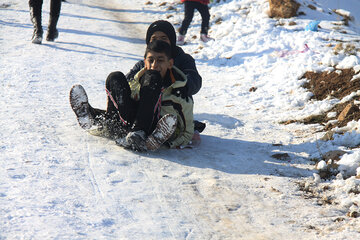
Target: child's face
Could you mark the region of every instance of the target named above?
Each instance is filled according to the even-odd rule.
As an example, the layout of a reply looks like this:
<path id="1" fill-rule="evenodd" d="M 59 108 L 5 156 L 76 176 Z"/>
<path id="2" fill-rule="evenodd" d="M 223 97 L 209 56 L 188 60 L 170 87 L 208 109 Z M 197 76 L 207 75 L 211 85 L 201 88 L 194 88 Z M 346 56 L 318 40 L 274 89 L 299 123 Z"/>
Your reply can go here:
<path id="1" fill-rule="evenodd" d="M 153 33 L 150 38 L 150 42 L 152 42 L 156 40 L 161 40 L 168 43 L 171 47 L 171 43 L 169 38 L 164 32 L 160 31 L 157 31 Z"/>
<path id="2" fill-rule="evenodd" d="M 171 69 L 173 65 L 173 59 L 168 59 L 168 58 L 165 53 L 160 53 L 152 51 L 149 51 L 147 54 L 146 58 L 144 59 L 145 67 L 148 70 L 154 70 L 159 71 L 162 78 L 164 78 L 168 69 Z"/>

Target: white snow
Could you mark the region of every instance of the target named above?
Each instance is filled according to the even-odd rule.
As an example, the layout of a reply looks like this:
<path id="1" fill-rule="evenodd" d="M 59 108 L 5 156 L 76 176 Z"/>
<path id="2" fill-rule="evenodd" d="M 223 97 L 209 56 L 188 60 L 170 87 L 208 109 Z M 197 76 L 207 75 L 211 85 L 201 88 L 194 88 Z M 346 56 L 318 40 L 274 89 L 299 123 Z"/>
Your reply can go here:
<path id="1" fill-rule="evenodd" d="M 335 118 L 337 114 L 336 112 L 328 112 L 327 117 L 330 118 Z"/>
<path id="2" fill-rule="evenodd" d="M 358 66 L 354 66 L 354 70 L 356 74 L 359 73 L 360 69 L 360 65 L 356 65 Z"/>
<path id="3" fill-rule="evenodd" d="M 344 16 L 350 17 L 350 12 L 342 9 L 336 9 L 333 11 L 339 14 L 339 15 Z"/>
<path id="4" fill-rule="evenodd" d="M 337 67 L 342 68 L 350 68 L 359 64 L 359 58 L 356 56 L 355 56 L 351 55 L 353 56 L 348 56 L 343 59 L 340 63 L 339 62 Z"/>
<path id="5" fill-rule="evenodd" d="M 343 176 L 355 176 L 356 174 L 357 169 L 360 165 L 360 152 L 358 151 L 351 154 L 348 154 L 344 155 L 338 163 L 339 165 L 339 169 L 341 172 Z"/>
<path id="6" fill-rule="evenodd" d="M 327 165 L 325 161 L 323 160 L 322 160 L 318 163 L 317 168 L 319 170 L 325 170 Z"/>
<path id="7" fill-rule="evenodd" d="M 216 40 L 204 44 L 199 41 L 201 18 L 197 12 L 186 36 L 187 45 L 182 48 L 194 57 L 204 85 L 195 97 L 194 118 L 207 124 L 199 148 L 176 150 L 163 150 L 153 153 L 140 154 L 122 149 L 110 140 L 90 135 L 80 128 L 69 104 L 69 91 L 74 84 L 81 84 L 86 89 L 91 105 L 102 109 L 106 108 L 105 80 L 110 72 L 119 71 L 126 73 L 144 54 L 146 28 L 156 19 L 168 19 L 178 29 L 183 18 L 183 5 L 176 4 L 177 0 L 152 0 L 153 5 L 144 5 L 145 1 L 113 0 L 109 1 L 71 0 L 63 4 L 58 26 L 60 34 L 55 42 L 45 42 L 41 45 L 31 44 L 32 27 L 27 2 L 19 0 L 5 0 L 0 5 L 0 82 L 1 123 L 0 150 L 0 239 L 360 239 L 360 219 L 348 213 L 360 212 L 359 167 L 360 122 L 349 122 L 345 134 L 334 134 L 334 140 L 326 142 L 319 140 L 324 134 L 317 125 L 290 124 L 284 125 L 278 122 L 290 119 L 300 119 L 330 110 L 339 100 L 310 101 L 311 94 L 301 87 L 305 80 L 298 80 L 307 71 L 328 71 L 336 65 L 359 68 L 359 51 L 352 55 L 342 52 L 335 54 L 329 43 L 348 42 L 359 48 L 360 18 L 360 2 L 356 0 L 299 0 L 304 15 L 290 19 L 272 19 L 267 16 L 269 8 L 267 0 L 230 0 L 210 3 L 211 27 L 209 35 Z M 322 154 L 332 150 L 347 150 L 339 162 L 339 173 L 335 179 L 325 180 L 320 179 L 312 159 L 320 159 Z M 317 198 L 305 198 L 305 192 L 297 186 L 304 182 L 304 190 L 316 186 L 317 193 L 331 196 L 335 204 L 318 204 Z M 342 19 L 332 12 L 333 8 L 348 11 L 353 18 L 348 25 L 333 25 Z M 49 0 L 44 0 L 43 21 L 45 35 L 49 14 Z M 306 24 L 315 20 L 320 21 L 318 32 L 305 31 Z M 271 156 L 280 153 L 289 155 L 282 160 Z M 178 11 L 166 10 L 171 3 Z M 308 4 L 315 4 L 316 10 L 308 8 Z"/>

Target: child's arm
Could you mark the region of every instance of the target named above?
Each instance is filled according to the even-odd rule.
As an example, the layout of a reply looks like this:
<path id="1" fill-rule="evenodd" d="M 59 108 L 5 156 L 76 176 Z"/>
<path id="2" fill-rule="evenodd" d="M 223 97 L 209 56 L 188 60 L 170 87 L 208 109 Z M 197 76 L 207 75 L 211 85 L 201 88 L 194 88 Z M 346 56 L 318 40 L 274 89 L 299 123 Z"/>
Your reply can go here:
<path id="1" fill-rule="evenodd" d="M 195 60 L 188 54 L 182 54 L 176 65 L 187 77 L 187 83 L 186 85 L 188 97 L 196 94 L 200 89 L 202 85 L 202 78 L 198 72 L 196 67 Z"/>
<path id="2" fill-rule="evenodd" d="M 140 79 L 144 74 L 146 71 L 146 69 L 144 68 L 137 73 L 131 81 L 129 81 L 129 85 L 131 90 L 131 98 L 137 101 L 138 100 L 140 99 L 140 90 L 141 86 Z"/>
<path id="3" fill-rule="evenodd" d="M 143 68 L 144 68 L 144 61 L 142 60 L 140 61 L 139 61 L 134 65 L 132 69 L 130 69 L 129 73 L 126 74 L 126 77 L 129 82 L 133 80 L 134 80 L 135 75 Z"/>

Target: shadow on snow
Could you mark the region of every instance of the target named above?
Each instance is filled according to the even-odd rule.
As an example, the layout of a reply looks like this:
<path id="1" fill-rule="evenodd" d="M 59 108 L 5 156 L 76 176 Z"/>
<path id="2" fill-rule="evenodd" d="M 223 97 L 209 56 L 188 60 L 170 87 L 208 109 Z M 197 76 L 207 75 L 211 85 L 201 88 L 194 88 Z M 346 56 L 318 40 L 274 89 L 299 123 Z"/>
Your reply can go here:
<path id="1" fill-rule="evenodd" d="M 292 147 L 291 145 L 287 146 L 274 146 L 268 143 L 254 142 L 232 139 L 228 139 L 206 135 L 202 135 L 202 143 L 198 148 L 177 150 L 169 150 L 165 149 L 155 153 L 143 154 L 148 158 L 160 158 L 183 165 L 199 168 L 207 168 L 231 174 L 269 175 L 285 177 L 298 178 L 307 176 L 311 176 L 313 172 L 309 170 L 297 167 L 293 165 L 296 162 L 309 162 L 305 158 L 297 156 L 296 153 L 288 153 L 290 157 L 288 161 L 278 160 L 270 156 L 277 150 Z"/>

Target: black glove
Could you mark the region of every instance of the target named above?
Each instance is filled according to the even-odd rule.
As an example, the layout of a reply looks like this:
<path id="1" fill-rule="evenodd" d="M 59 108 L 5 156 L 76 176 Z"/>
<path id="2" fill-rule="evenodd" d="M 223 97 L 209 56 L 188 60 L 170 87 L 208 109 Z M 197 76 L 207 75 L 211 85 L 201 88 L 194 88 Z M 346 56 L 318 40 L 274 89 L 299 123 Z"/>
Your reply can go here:
<path id="1" fill-rule="evenodd" d="M 187 86 L 183 86 L 185 87 L 175 88 L 172 90 L 172 94 L 173 94 L 178 97 L 180 97 L 186 100 L 187 101 L 189 101 L 189 98 L 192 97 L 188 95 L 188 91 Z"/>
<path id="2" fill-rule="evenodd" d="M 145 145 L 146 136 L 145 132 L 141 130 L 137 131 L 131 132 L 126 136 L 126 146 L 123 146 L 127 149 L 130 149 L 134 151 L 137 151 L 142 152 L 147 151 L 146 144 Z"/>
<path id="3" fill-rule="evenodd" d="M 196 120 L 194 120 L 194 130 L 200 132 L 200 133 L 205 129 L 206 125 L 206 124 Z"/>
<path id="4" fill-rule="evenodd" d="M 139 82 L 140 82 L 141 86 L 142 87 L 152 85 L 161 84 L 162 82 L 162 78 L 159 71 L 153 70 L 147 70 L 141 78 Z"/>

